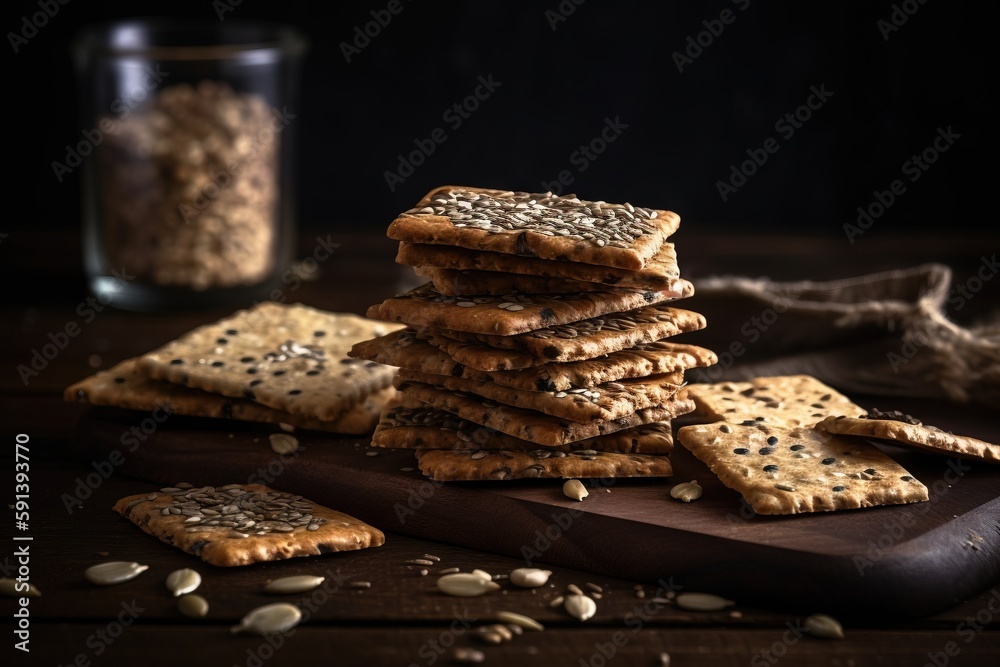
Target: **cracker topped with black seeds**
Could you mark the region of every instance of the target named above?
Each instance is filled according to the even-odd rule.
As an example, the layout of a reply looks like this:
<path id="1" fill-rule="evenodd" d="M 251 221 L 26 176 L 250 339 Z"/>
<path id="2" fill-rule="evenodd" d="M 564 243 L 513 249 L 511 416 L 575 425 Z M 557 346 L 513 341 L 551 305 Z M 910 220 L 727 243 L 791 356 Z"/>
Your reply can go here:
<path id="1" fill-rule="evenodd" d="M 536 258 L 616 267 L 631 270 L 642 270 L 647 259 L 655 255 L 667 238 L 677 230 L 680 220 L 678 215 L 670 211 L 597 201 L 584 201 L 573 195 L 556 196 L 551 193 L 533 193 L 455 186 L 444 186 L 432 190 L 413 207 L 397 217 L 387 231 L 389 238 L 412 243 L 435 244 Z"/>

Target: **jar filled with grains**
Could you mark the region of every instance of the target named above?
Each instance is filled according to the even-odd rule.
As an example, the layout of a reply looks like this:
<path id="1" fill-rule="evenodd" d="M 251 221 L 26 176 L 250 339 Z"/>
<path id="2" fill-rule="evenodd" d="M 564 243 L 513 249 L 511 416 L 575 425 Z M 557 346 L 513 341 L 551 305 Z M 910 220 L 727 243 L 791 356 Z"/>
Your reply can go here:
<path id="1" fill-rule="evenodd" d="M 293 155 L 299 76 L 306 45 L 302 35 L 288 26 L 231 20 L 212 23 L 162 19 L 142 19 L 89 27 L 74 42 L 73 52 L 81 89 L 82 141 L 67 148 L 66 164 L 53 166 L 57 173 L 81 167 L 83 192 L 84 261 L 90 288 L 101 300 L 126 309 L 147 311 L 206 305 L 231 305 L 268 294 L 291 263 L 294 238 Z"/>

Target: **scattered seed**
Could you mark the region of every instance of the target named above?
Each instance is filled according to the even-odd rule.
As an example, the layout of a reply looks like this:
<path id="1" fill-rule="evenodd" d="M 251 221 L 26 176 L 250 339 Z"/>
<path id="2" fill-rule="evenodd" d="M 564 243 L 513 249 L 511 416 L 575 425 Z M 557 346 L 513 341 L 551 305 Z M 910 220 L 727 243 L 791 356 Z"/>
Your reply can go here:
<path id="1" fill-rule="evenodd" d="M 419 571 L 419 575 L 422 576 L 427 576 L 429 572 L 427 569 L 422 569 L 420 570 Z"/>
<path id="2" fill-rule="evenodd" d="M 642 599 L 643 599 L 647 596 L 646 595 L 645 591 L 641 590 L 637 590 L 635 593 L 635 597 Z"/>
<path id="3" fill-rule="evenodd" d="M 690 482 L 675 485 L 670 491 L 670 497 L 686 502 L 690 502 L 696 500 L 702 496 L 703 489 L 695 479 Z"/>
<path id="4" fill-rule="evenodd" d="M 422 558 L 436 562 L 440 562 L 441 558 L 430 554 L 424 554 Z"/>
<path id="5" fill-rule="evenodd" d="M 178 610 L 185 616 L 192 618 L 201 618 L 207 615 L 209 608 L 207 600 L 202 596 L 195 594 L 188 594 L 179 598 L 178 603 Z"/>
<path id="6" fill-rule="evenodd" d="M 284 433 L 269 434 L 270 445 L 273 451 L 279 454 L 290 454 L 296 451 L 299 447 L 299 441 L 294 437 Z"/>
<path id="7" fill-rule="evenodd" d="M 355 581 L 348 584 L 349 588 L 366 589 L 371 589 L 371 582 L 367 581 Z"/>
<path id="8" fill-rule="evenodd" d="M 456 567 L 451 567 L 447 568 L 440 569 L 438 573 L 443 575 L 456 573 L 460 572 L 460 568 Z"/>
<path id="9" fill-rule="evenodd" d="M 573 594 L 566 597 L 564 604 L 566 611 L 572 616 L 581 621 L 585 621 L 594 616 L 597 609 L 596 602 L 592 599 L 584 595 L 577 594 Z"/>
<path id="10" fill-rule="evenodd" d="M 192 592 L 198 588 L 201 583 L 202 579 L 198 572 L 189 568 L 184 568 L 172 572 L 166 579 L 166 586 L 173 594 L 176 597 Z"/>
<path id="11" fill-rule="evenodd" d="M 600 593 L 594 592 L 592 594 L 591 592 L 591 597 L 595 599 L 596 600 L 600 600 L 604 596 Z"/>
<path id="12" fill-rule="evenodd" d="M 509 641 L 513 638 L 513 634 L 505 625 L 501 624 L 492 624 L 494 625 L 487 626 L 488 630 L 500 636 L 504 641 Z"/>
<path id="13" fill-rule="evenodd" d="M 588 582 L 584 585 L 592 591 L 598 593 L 603 593 L 603 588 L 595 583 Z"/>
<path id="14" fill-rule="evenodd" d="M 667 597 L 655 596 L 649 600 L 654 604 L 666 605 L 671 603 L 672 599 Z"/>
<path id="15" fill-rule="evenodd" d="M 661 652 L 659 655 L 659 667 L 670 667 L 671 663 L 670 655 L 666 652 Z"/>
<path id="16" fill-rule="evenodd" d="M 529 630 L 540 631 L 544 630 L 544 626 L 534 619 L 527 616 L 507 611 L 500 611 L 496 613 L 496 618 L 500 621 L 511 624 L 515 627 Z"/>
<path id="17" fill-rule="evenodd" d="M 563 605 L 565 600 L 563 596 L 558 596 L 549 603 L 549 607 L 556 608 Z"/>
<path id="18" fill-rule="evenodd" d="M 697 611 L 718 611 L 735 604 L 735 602 L 712 594 L 696 593 L 682 593 L 677 596 L 676 601 L 677 606 L 683 609 Z"/>
<path id="19" fill-rule="evenodd" d="M 98 585 L 112 585 L 129 581 L 148 569 L 148 565 L 141 565 L 134 562 L 112 561 L 92 566 L 86 569 L 83 575 L 92 583 Z"/>
<path id="20" fill-rule="evenodd" d="M 519 568 L 511 571 L 510 578 L 511 583 L 519 587 L 534 588 L 545 585 L 552 573 L 551 571 L 534 568 Z"/>
<path id="21" fill-rule="evenodd" d="M 482 651 L 475 649 L 461 647 L 453 649 L 452 660 L 455 662 L 469 664 L 479 664 L 485 662 L 485 655 Z"/>
<path id="22" fill-rule="evenodd" d="M 449 595 L 465 597 L 472 597 L 481 595 L 500 588 L 495 582 L 489 581 L 475 574 L 459 572 L 442 576 L 438 579 L 437 584 L 438 589 Z"/>
<path id="23" fill-rule="evenodd" d="M 0 578 L 0 594 L 16 597 L 40 597 L 41 593 L 34 585 L 24 581 L 18 581 L 12 578 Z"/>
<path id="24" fill-rule="evenodd" d="M 579 587 L 574 584 L 569 584 L 567 587 L 567 591 L 572 594 L 577 595 L 583 595 L 583 591 Z"/>
<path id="25" fill-rule="evenodd" d="M 280 429 L 286 432 L 291 433 L 295 431 L 295 427 L 291 424 L 279 422 L 278 425 Z"/>
<path id="26" fill-rule="evenodd" d="M 296 626 L 301 620 L 302 616 L 300 610 L 294 605 L 287 603 L 275 603 L 256 608 L 241 619 L 240 624 L 231 628 L 232 633 L 247 632 L 264 636 L 280 632 L 284 632 Z"/>
<path id="27" fill-rule="evenodd" d="M 806 631 L 813 636 L 830 639 L 843 639 L 845 635 L 841 624 L 833 617 L 823 614 L 813 614 L 805 619 L 804 626 Z"/>
<path id="28" fill-rule="evenodd" d="M 428 565 L 426 566 L 434 565 L 434 561 L 427 559 L 413 559 L 406 561 L 405 560 L 406 564 L 417 565 Z"/>
<path id="29" fill-rule="evenodd" d="M 486 581 L 492 581 L 493 579 L 492 575 L 484 570 L 478 569 L 474 569 L 471 574 L 478 576 Z"/>
<path id="30" fill-rule="evenodd" d="M 735 619 L 740 619 L 743 617 L 743 613 L 741 611 L 737 610 L 733 610 L 729 612 L 729 617 Z"/>
<path id="31" fill-rule="evenodd" d="M 483 641 L 489 644 L 494 645 L 500 644 L 503 640 L 502 636 L 485 628 L 482 628 L 477 631 L 476 635 Z"/>
<path id="32" fill-rule="evenodd" d="M 580 480 L 572 479 L 565 482 L 563 486 L 563 494 L 567 497 L 579 501 L 581 501 L 590 494 Z"/>
<path id="33" fill-rule="evenodd" d="M 269 581 L 264 588 L 265 592 L 273 594 L 292 594 L 304 592 L 311 590 L 319 586 L 325 581 L 325 577 L 308 575 L 298 575 L 285 577 Z"/>

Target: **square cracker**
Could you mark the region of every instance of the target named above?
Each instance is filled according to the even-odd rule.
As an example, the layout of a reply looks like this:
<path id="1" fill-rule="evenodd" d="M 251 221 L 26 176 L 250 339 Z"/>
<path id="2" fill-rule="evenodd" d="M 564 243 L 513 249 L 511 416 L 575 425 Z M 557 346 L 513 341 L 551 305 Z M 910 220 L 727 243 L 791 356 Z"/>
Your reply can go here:
<path id="1" fill-rule="evenodd" d="M 372 446 L 396 449 L 498 449 L 531 451 L 540 448 L 538 444 L 516 438 L 460 418 L 450 413 L 432 408 L 411 399 L 384 411 L 373 435 Z M 673 449 L 673 436 L 670 420 L 635 427 L 559 446 L 549 446 L 545 449 L 567 452 L 584 449 L 625 453 L 666 454 Z"/>
<path id="2" fill-rule="evenodd" d="M 812 425 L 829 415 L 858 414 L 863 410 L 833 388 L 808 375 L 759 377 L 747 382 L 726 382 L 710 384 L 690 384 L 683 389 L 684 394 L 695 402 L 697 415 L 706 418 L 738 423 L 763 419 L 769 423 L 784 424 L 791 426 Z"/>
<path id="3" fill-rule="evenodd" d="M 489 380 L 484 381 L 441 375 L 433 375 L 401 368 L 395 381 L 400 384 L 412 381 L 443 387 L 449 390 L 472 394 L 504 405 L 532 410 L 580 423 L 595 421 L 608 421 L 624 417 L 642 409 L 659 406 L 670 401 L 680 387 L 684 379 L 676 374 L 670 374 L 630 379 L 585 387 L 573 387 L 565 391 L 545 391 L 516 389 L 497 384 Z"/>
<path id="4" fill-rule="evenodd" d="M 185 488 L 167 487 L 168 491 L 128 496 L 118 501 L 113 509 L 151 535 L 213 565 L 227 567 L 288 558 L 362 549 L 384 544 L 384 533 L 351 516 L 325 507 L 296 495 L 275 490 L 260 484 L 231 484 L 220 487 Z M 293 511 L 303 516 L 295 520 L 287 515 Z M 223 521 L 236 523 L 236 527 L 219 525 Z M 181 512 L 164 514 L 170 507 Z M 201 516 L 202 520 L 192 521 L 193 516 Z M 203 514 L 203 509 L 219 514 Z"/>
<path id="5" fill-rule="evenodd" d="M 942 430 L 936 427 L 919 423 L 914 424 L 890 419 L 857 418 L 844 415 L 828 417 L 815 425 L 816 429 L 829 433 L 880 439 L 903 445 L 908 445 L 939 454 L 974 459 L 990 463 L 1000 463 L 1000 445 L 990 443 L 967 436 L 959 436 Z"/>
<path id="6" fill-rule="evenodd" d="M 536 295 L 514 294 L 498 296 L 459 297 L 442 295 L 428 283 L 371 307 L 367 314 L 371 318 L 473 333 L 506 336 L 528 332 L 555 325 L 570 323 L 659 303 L 676 300 L 693 294 L 693 287 L 684 280 L 679 291 L 650 291 L 628 290 L 595 291 L 570 294 Z"/>
<path id="7" fill-rule="evenodd" d="M 480 425 L 489 427 L 511 436 L 546 446 L 557 446 L 646 424 L 663 421 L 690 412 L 693 408 L 693 402 L 676 398 L 661 406 L 644 409 L 615 420 L 578 423 L 544 414 L 536 411 L 500 405 L 492 401 L 466 393 L 453 391 L 418 382 L 400 383 L 397 387 L 407 396 Z"/>
<path id="8" fill-rule="evenodd" d="M 236 398 L 245 398 L 298 416 L 331 422 L 369 395 L 390 385 L 395 368 L 349 358 L 346 354 L 356 342 L 396 330 L 400 325 L 368 319 L 349 313 L 330 313 L 299 304 L 285 305 L 272 302 L 264 302 L 219 321 L 193 330 L 139 359 L 139 371 L 153 378 Z"/>
<path id="9" fill-rule="evenodd" d="M 416 451 L 419 470 L 434 481 L 508 480 L 530 478 L 618 478 L 641 477 L 670 477 L 673 471 L 668 456 L 661 456 L 580 450 L 567 454 L 558 451 L 462 450 L 439 450 L 425 449 Z"/>
<path id="10" fill-rule="evenodd" d="M 656 253 L 668 237 L 678 229 L 680 217 L 669 211 L 596 201 L 583 201 L 572 195 L 554 196 L 550 193 L 529 193 L 457 186 L 442 186 L 431 191 L 412 208 L 398 216 L 390 225 L 387 232 L 389 238 L 401 241 L 442 245 L 546 259 L 610 266 L 633 270 L 644 268 L 645 261 Z"/>
<path id="11" fill-rule="evenodd" d="M 680 442 L 711 469 L 725 485 L 739 492 L 758 514 L 791 514 L 918 502 L 929 499 L 926 487 L 875 446 L 854 439 L 831 435 L 808 427 L 758 423 L 748 425 L 719 423 L 681 427 L 678 432 Z"/>
<path id="12" fill-rule="evenodd" d="M 398 392 L 391 386 L 372 393 L 331 422 L 305 418 L 278 410 L 244 399 L 234 399 L 146 377 L 137 371 L 137 358 L 132 358 L 71 385 L 64 392 L 64 400 L 133 410 L 150 411 L 161 408 L 172 414 L 273 424 L 284 423 L 303 429 L 358 435 L 372 432 L 379 419 L 381 411 L 397 398 Z"/>
<path id="13" fill-rule="evenodd" d="M 425 269 L 427 277 L 450 282 L 460 273 L 467 275 L 471 272 L 488 273 L 491 277 L 498 274 L 568 280 L 599 285 L 637 289 L 666 289 L 680 277 L 674 245 L 666 242 L 638 271 L 588 264 L 523 257 L 508 254 L 477 251 L 442 245 L 416 244 L 400 242 L 395 262 Z M 530 294 L 534 290 L 522 290 Z M 417 274 L 426 275 L 419 270 Z"/>
<path id="14" fill-rule="evenodd" d="M 614 287 L 591 282 L 508 273 L 477 271 L 455 271 L 430 267 L 424 268 L 417 267 L 414 272 L 419 276 L 430 279 L 435 290 L 446 296 L 467 296 L 502 295 L 519 293 L 530 294 L 570 294 L 589 291 L 605 291 L 618 289 Z M 676 285 L 668 285 L 663 289 L 677 289 Z"/>

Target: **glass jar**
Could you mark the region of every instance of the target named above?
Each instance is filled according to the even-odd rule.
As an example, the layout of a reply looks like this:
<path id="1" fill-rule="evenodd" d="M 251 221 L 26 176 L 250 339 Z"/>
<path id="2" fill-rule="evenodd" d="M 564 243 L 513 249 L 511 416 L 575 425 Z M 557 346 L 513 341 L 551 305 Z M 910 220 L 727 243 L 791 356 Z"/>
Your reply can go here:
<path id="1" fill-rule="evenodd" d="M 243 304 L 270 291 L 292 260 L 295 229 L 293 186 L 294 140 L 301 61 L 307 46 L 303 36 L 288 26 L 232 20 L 211 23 L 168 19 L 139 19 L 85 28 L 72 47 L 81 92 L 82 140 L 67 154 L 67 168 L 74 159 L 82 169 L 84 263 L 90 288 L 101 301 L 129 310 L 148 311 L 198 306 Z"/>

